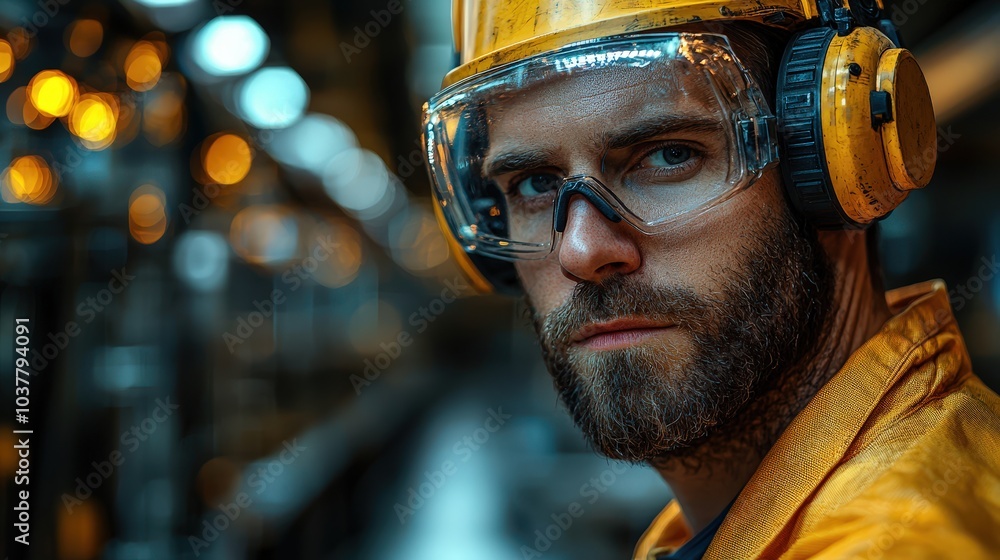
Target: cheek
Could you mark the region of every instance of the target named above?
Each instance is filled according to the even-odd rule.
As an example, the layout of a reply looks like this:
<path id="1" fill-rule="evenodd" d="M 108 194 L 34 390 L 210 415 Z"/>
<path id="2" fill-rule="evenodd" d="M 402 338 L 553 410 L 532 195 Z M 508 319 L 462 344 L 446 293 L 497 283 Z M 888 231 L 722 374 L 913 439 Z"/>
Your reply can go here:
<path id="1" fill-rule="evenodd" d="M 526 293 L 537 312 L 545 316 L 559 306 L 569 301 L 576 284 L 563 275 L 558 261 L 557 252 L 553 252 L 545 260 L 515 262 L 515 268 Z"/>
<path id="2" fill-rule="evenodd" d="M 776 220 L 783 210 L 784 202 L 779 184 L 772 174 L 764 177 L 756 184 L 728 201 L 666 235 L 645 238 L 641 245 L 644 261 L 642 272 L 652 284 L 685 286 L 702 295 L 716 294 L 743 275 L 747 251 L 769 241 L 761 236 L 771 228 L 769 222 Z"/>

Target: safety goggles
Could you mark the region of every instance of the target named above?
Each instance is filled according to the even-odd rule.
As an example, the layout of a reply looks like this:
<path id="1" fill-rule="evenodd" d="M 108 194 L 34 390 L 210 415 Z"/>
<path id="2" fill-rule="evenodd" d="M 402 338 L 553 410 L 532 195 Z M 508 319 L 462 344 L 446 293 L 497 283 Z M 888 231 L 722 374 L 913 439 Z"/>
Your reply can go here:
<path id="1" fill-rule="evenodd" d="M 581 195 L 608 220 L 626 223 L 648 235 L 666 232 L 717 205 L 751 185 L 777 157 L 776 123 L 756 84 L 734 54 L 725 36 L 710 34 L 654 33 L 598 40 L 573 45 L 492 69 L 457 83 L 432 98 L 424 108 L 424 142 L 438 206 L 449 229 L 466 251 L 507 260 L 546 258 L 570 218 L 570 201 Z"/>

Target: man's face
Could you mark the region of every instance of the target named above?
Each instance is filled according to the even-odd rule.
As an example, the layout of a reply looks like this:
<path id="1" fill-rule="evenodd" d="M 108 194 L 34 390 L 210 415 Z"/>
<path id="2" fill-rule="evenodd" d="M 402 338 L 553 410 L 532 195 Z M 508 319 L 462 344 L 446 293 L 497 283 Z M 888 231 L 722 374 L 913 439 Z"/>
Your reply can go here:
<path id="1" fill-rule="evenodd" d="M 566 227 L 546 260 L 517 262 L 517 270 L 532 307 L 545 359 L 562 398 L 579 426 L 598 450 L 612 458 L 639 461 L 668 456 L 725 425 L 781 371 L 791 368 L 814 344 L 831 302 L 832 271 L 813 231 L 799 224 L 786 207 L 774 170 L 749 189 L 667 233 L 649 237 L 624 222 L 612 223 L 581 195 L 570 200 Z M 628 184 L 629 173 L 671 173 L 681 181 L 699 181 L 714 189 L 720 173 L 720 146 L 726 146 L 725 131 L 704 127 L 636 137 L 635 144 L 608 146 L 607 139 L 628 128 L 669 114 L 691 120 L 724 122 L 711 92 L 693 90 L 672 99 L 658 99 L 648 85 L 615 76 L 597 75 L 590 79 L 557 83 L 525 93 L 490 119 L 488 165 L 504 153 L 537 154 L 529 169 L 509 170 L 495 178 L 505 192 L 539 193 L 556 178 L 580 174 L 597 177 L 606 183 Z M 516 202 L 510 199 L 512 230 L 517 229 Z"/>

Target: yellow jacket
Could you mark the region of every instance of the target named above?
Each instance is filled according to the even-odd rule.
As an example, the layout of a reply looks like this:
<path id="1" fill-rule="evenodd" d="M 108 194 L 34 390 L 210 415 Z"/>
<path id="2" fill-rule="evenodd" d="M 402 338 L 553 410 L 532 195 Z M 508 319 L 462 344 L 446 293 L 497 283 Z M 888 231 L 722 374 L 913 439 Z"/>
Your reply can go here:
<path id="1" fill-rule="evenodd" d="M 891 291 L 886 297 L 895 316 L 852 354 L 840 371 L 819 391 L 782 434 L 736 500 L 713 540 L 703 560 L 790 559 L 1000 559 L 1000 397 L 973 374 L 965 345 L 953 316 L 944 282 L 935 280 Z M 678 547 L 692 536 L 675 499 L 658 515 L 636 546 L 634 560 L 645 560 Z"/>

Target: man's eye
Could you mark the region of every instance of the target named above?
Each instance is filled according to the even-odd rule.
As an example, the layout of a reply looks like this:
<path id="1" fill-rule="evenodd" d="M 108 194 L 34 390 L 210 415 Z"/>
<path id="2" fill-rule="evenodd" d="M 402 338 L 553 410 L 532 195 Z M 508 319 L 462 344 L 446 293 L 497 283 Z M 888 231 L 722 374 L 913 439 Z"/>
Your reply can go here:
<path id="1" fill-rule="evenodd" d="M 640 167 L 652 168 L 665 167 L 672 167 L 684 164 L 692 158 L 693 151 L 690 147 L 682 145 L 671 145 L 657 150 L 645 157 L 640 164 Z"/>
<path id="2" fill-rule="evenodd" d="M 551 174 L 533 174 L 515 182 L 512 189 L 522 196 L 536 196 L 549 193 L 557 189 L 561 182 L 560 178 Z"/>

